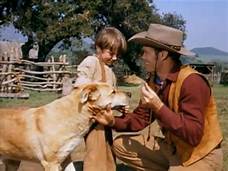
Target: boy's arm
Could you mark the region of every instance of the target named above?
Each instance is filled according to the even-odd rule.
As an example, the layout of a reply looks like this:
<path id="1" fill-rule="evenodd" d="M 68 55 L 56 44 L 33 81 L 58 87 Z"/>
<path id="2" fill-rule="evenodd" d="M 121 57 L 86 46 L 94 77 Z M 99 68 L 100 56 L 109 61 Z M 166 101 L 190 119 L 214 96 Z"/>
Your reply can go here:
<path id="1" fill-rule="evenodd" d="M 150 122 L 150 112 L 149 110 L 144 108 L 139 105 L 132 113 L 123 114 L 121 117 L 114 117 L 111 108 L 106 110 L 103 110 L 96 106 L 91 106 L 89 107 L 89 111 L 92 113 L 91 118 L 92 121 L 93 119 L 102 125 L 111 127 L 117 131 L 121 132 L 134 132 L 139 131 L 146 127 Z"/>

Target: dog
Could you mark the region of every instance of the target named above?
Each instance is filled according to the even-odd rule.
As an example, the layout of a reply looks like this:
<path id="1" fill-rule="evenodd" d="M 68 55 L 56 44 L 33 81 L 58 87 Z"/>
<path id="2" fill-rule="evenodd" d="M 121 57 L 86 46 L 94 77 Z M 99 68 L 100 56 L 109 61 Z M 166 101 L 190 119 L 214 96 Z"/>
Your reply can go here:
<path id="1" fill-rule="evenodd" d="M 92 113 L 87 110 L 90 105 L 96 105 L 105 110 L 109 104 L 113 108 L 123 108 L 129 105 L 129 97 L 127 93 L 115 90 L 114 88 L 105 83 L 92 83 L 75 87 L 70 94 L 41 107 L 17 110 L 18 109 L 0 109 L 0 156 L 5 159 L 27 160 L 40 162 L 45 171 L 58 171 L 62 170 L 61 164 L 80 143 L 89 130 L 92 124 L 90 117 Z"/>

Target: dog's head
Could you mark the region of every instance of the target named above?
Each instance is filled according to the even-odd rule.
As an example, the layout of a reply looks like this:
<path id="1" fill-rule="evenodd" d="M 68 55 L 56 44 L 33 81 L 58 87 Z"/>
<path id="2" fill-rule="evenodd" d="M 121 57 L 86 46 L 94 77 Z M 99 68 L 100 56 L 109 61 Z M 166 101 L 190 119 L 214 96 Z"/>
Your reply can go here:
<path id="1" fill-rule="evenodd" d="M 111 86 L 105 83 L 90 83 L 92 84 L 87 84 L 82 86 L 80 93 L 80 102 L 83 104 L 88 103 L 99 106 L 100 107 L 104 109 L 109 105 L 113 109 L 123 108 L 129 105 L 129 99 L 130 101 L 129 94 L 129 93 L 121 91 L 115 89 Z"/>

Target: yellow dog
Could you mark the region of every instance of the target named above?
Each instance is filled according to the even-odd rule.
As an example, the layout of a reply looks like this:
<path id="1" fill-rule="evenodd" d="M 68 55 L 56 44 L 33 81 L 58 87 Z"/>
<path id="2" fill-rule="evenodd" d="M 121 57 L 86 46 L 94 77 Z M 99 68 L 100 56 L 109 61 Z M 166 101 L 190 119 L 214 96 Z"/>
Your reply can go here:
<path id="1" fill-rule="evenodd" d="M 21 110 L 13 109 L 0 109 L 0 156 L 6 159 L 9 158 L 11 159 L 39 161 L 46 171 L 57 171 L 61 170 L 61 164 L 66 158 L 80 143 L 84 136 L 88 131 L 92 123 L 90 120 L 91 113 L 87 111 L 90 104 L 96 105 L 104 109 L 109 105 L 114 108 L 119 107 L 123 107 L 129 105 L 129 98 L 127 93 L 121 92 L 104 83 L 94 83 L 92 84 L 86 84 L 76 88 L 68 95 L 41 107 Z"/>

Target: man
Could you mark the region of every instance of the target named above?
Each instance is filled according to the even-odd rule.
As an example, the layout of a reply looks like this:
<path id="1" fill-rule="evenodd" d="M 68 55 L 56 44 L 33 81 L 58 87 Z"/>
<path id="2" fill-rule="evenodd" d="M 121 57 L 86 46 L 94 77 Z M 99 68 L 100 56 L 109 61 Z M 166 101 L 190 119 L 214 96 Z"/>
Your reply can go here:
<path id="1" fill-rule="evenodd" d="M 218 171 L 222 170 L 223 156 L 221 148 L 222 135 L 217 116 L 216 105 L 208 81 L 199 73 L 188 66 L 182 65 L 179 59 L 180 55 L 193 56 L 193 53 L 182 47 L 183 36 L 183 32 L 173 28 L 158 24 L 150 24 L 148 31 L 142 32 L 135 35 L 128 40 L 143 45 L 143 51 L 142 58 L 144 62 L 145 69 L 155 77 L 142 86 L 141 91 L 141 98 L 139 106 L 131 113 L 115 118 L 111 115 L 111 110 L 98 112 L 97 107 L 92 107 L 94 114 L 93 118 L 103 125 L 108 125 L 118 131 L 140 131 L 156 119 L 162 131 L 164 138 L 152 136 L 148 141 L 144 134 L 138 135 L 123 135 L 116 138 L 113 144 L 113 150 L 117 157 L 137 170 L 160 171 L 170 170 L 171 171 L 200 171 L 204 170 L 210 171 L 214 170 Z"/>

